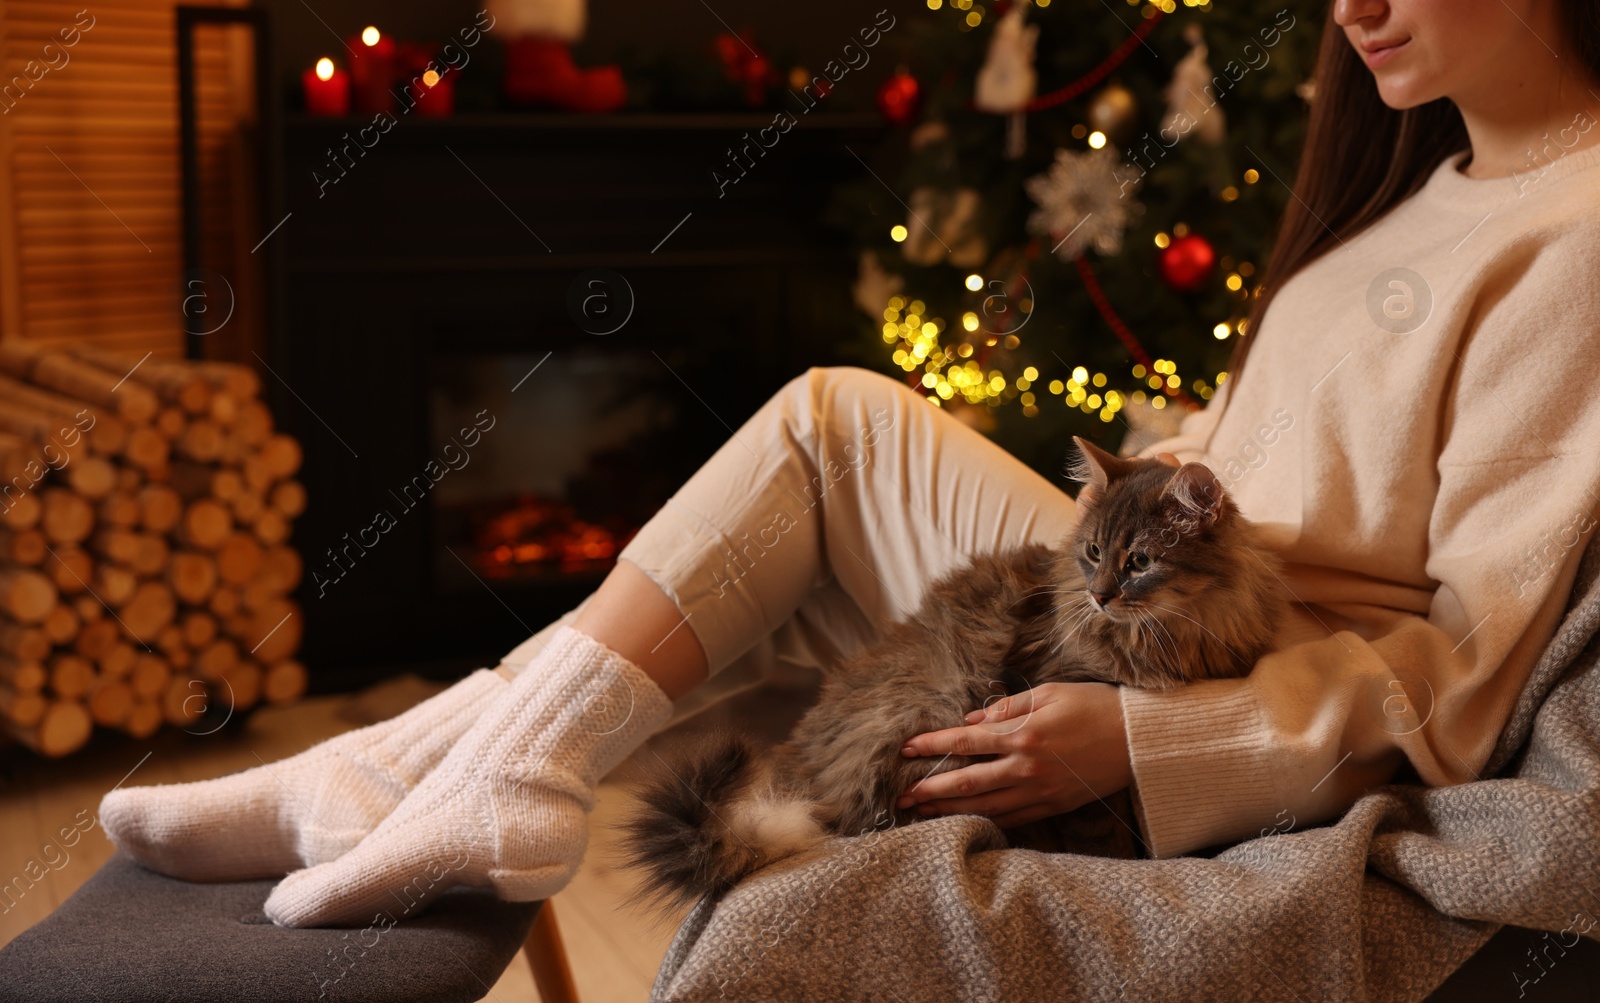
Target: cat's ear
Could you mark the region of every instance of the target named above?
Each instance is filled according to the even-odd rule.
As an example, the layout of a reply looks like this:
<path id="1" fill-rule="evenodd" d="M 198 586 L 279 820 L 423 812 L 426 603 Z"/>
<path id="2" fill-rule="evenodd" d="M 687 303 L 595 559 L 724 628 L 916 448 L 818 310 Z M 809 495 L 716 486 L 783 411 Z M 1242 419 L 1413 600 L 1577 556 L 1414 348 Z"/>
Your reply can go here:
<path id="1" fill-rule="evenodd" d="M 1074 442 L 1078 448 L 1079 458 L 1070 465 L 1069 476 L 1094 488 L 1102 490 L 1112 481 L 1124 476 L 1135 468 L 1135 462 L 1117 457 L 1101 449 L 1082 437 L 1074 436 Z"/>
<path id="2" fill-rule="evenodd" d="M 1173 474 L 1163 491 L 1163 496 L 1174 505 L 1180 518 L 1193 525 L 1208 526 L 1217 522 L 1224 511 L 1224 488 L 1212 470 L 1204 464 L 1192 462 L 1183 465 Z"/>

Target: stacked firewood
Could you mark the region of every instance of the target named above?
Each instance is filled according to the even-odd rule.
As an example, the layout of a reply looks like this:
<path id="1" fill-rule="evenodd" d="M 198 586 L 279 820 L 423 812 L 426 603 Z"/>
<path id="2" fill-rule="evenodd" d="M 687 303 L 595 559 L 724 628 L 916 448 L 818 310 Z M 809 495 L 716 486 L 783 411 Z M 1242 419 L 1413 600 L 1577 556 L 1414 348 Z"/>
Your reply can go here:
<path id="1" fill-rule="evenodd" d="M 302 633 L 302 616 L 289 597 L 303 574 L 301 558 L 288 544 L 292 520 L 305 508 L 305 490 L 296 479 L 302 453 L 295 439 L 276 432 L 255 371 L 237 364 L 164 360 L 84 346 L 56 352 L 8 341 L 0 344 L 0 730 L 44 755 L 61 756 L 84 745 L 96 725 L 146 738 L 165 723 L 192 729 L 203 714 L 292 700 L 304 691 L 306 671 L 294 658 Z"/>

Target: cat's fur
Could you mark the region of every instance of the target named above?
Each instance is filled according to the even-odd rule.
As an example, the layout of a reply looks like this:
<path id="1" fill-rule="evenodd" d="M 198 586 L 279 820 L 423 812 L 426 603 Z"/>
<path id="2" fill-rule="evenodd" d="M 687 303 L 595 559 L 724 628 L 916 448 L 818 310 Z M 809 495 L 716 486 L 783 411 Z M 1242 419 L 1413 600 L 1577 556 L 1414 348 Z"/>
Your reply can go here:
<path id="1" fill-rule="evenodd" d="M 1049 682 L 1098 681 L 1160 689 L 1199 679 L 1245 675 L 1267 647 L 1285 600 L 1275 558 L 1257 544 L 1255 527 L 1241 516 L 1211 471 L 1198 463 L 1176 468 L 1158 461 L 1118 459 L 1079 439 L 1082 462 L 1074 474 L 1088 483 L 1079 497 L 1077 529 L 1059 549 L 1035 545 L 984 557 L 932 584 L 912 618 L 828 673 L 818 702 L 798 724 L 789 742 L 765 754 L 740 736 L 715 736 L 670 757 L 640 788 L 642 809 L 627 825 L 626 843 L 632 863 L 645 869 L 648 886 L 667 897 L 687 899 L 724 890 L 758 867 L 809 847 L 828 835 L 856 835 L 922 818 L 893 804 L 917 780 L 977 761 L 963 756 L 905 758 L 899 750 L 915 734 L 963 725 L 964 715 L 1001 695 Z"/>

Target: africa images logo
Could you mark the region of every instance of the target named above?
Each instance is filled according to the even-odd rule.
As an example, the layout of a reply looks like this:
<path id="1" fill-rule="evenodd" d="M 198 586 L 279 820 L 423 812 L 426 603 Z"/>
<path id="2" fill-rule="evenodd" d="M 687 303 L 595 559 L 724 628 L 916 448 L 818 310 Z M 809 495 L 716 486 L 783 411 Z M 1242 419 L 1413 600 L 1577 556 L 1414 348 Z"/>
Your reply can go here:
<path id="1" fill-rule="evenodd" d="M 1405 334 L 1420 329 L 1431 314 L 1432 300 L 1431 288 L 1421 275 L 1409 268 L 1389 268 L 1378 274 L 1367 288 L 1366 303 L 1369 316 L 1380 329 L 1396 334 Z"/>
<path id="2" fill-rule="evenodd" d="M 568 288 L 567 303 L 569 316 L 580 329 L 591 335 L 602 336 L 614 334 L 627 324 L 633 315 L 635 300 L 633 289 L 625 277 L 611 269 L 597 268 L 585 271 L 577 276 Z"/>

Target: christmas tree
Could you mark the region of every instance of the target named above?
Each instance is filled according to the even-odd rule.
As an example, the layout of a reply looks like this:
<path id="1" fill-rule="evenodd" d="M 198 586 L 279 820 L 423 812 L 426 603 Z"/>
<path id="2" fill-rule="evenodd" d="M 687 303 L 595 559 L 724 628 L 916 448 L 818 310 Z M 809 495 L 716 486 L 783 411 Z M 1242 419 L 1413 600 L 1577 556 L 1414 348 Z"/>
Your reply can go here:
<path id="1" fill-rule="evenodd" d="M 909 26 L 906 64 L 879 91 L 879 108 L 897 127 L 883 148 L 868 154 L 869 176 L 840 194 L 840 221 L 857 229 L 861 250 L 856 302 L 872 320 L 862 343 L 864 364 L 896 374 L 1049 476 L 1059 477 L 1070 434 L 1084 435 L 1112 448 L 1130 434 L 1151 442 L 1216 393 L 1236 339 L 1249 336 L 1248 317 L 1301 144 L 1321 20 L 1304 0 L 1237 0 L 1181 6 L 1173 0 L 1012 0 L 989 7 L 971 0 L 926 0 L 930 11 Z"/>

